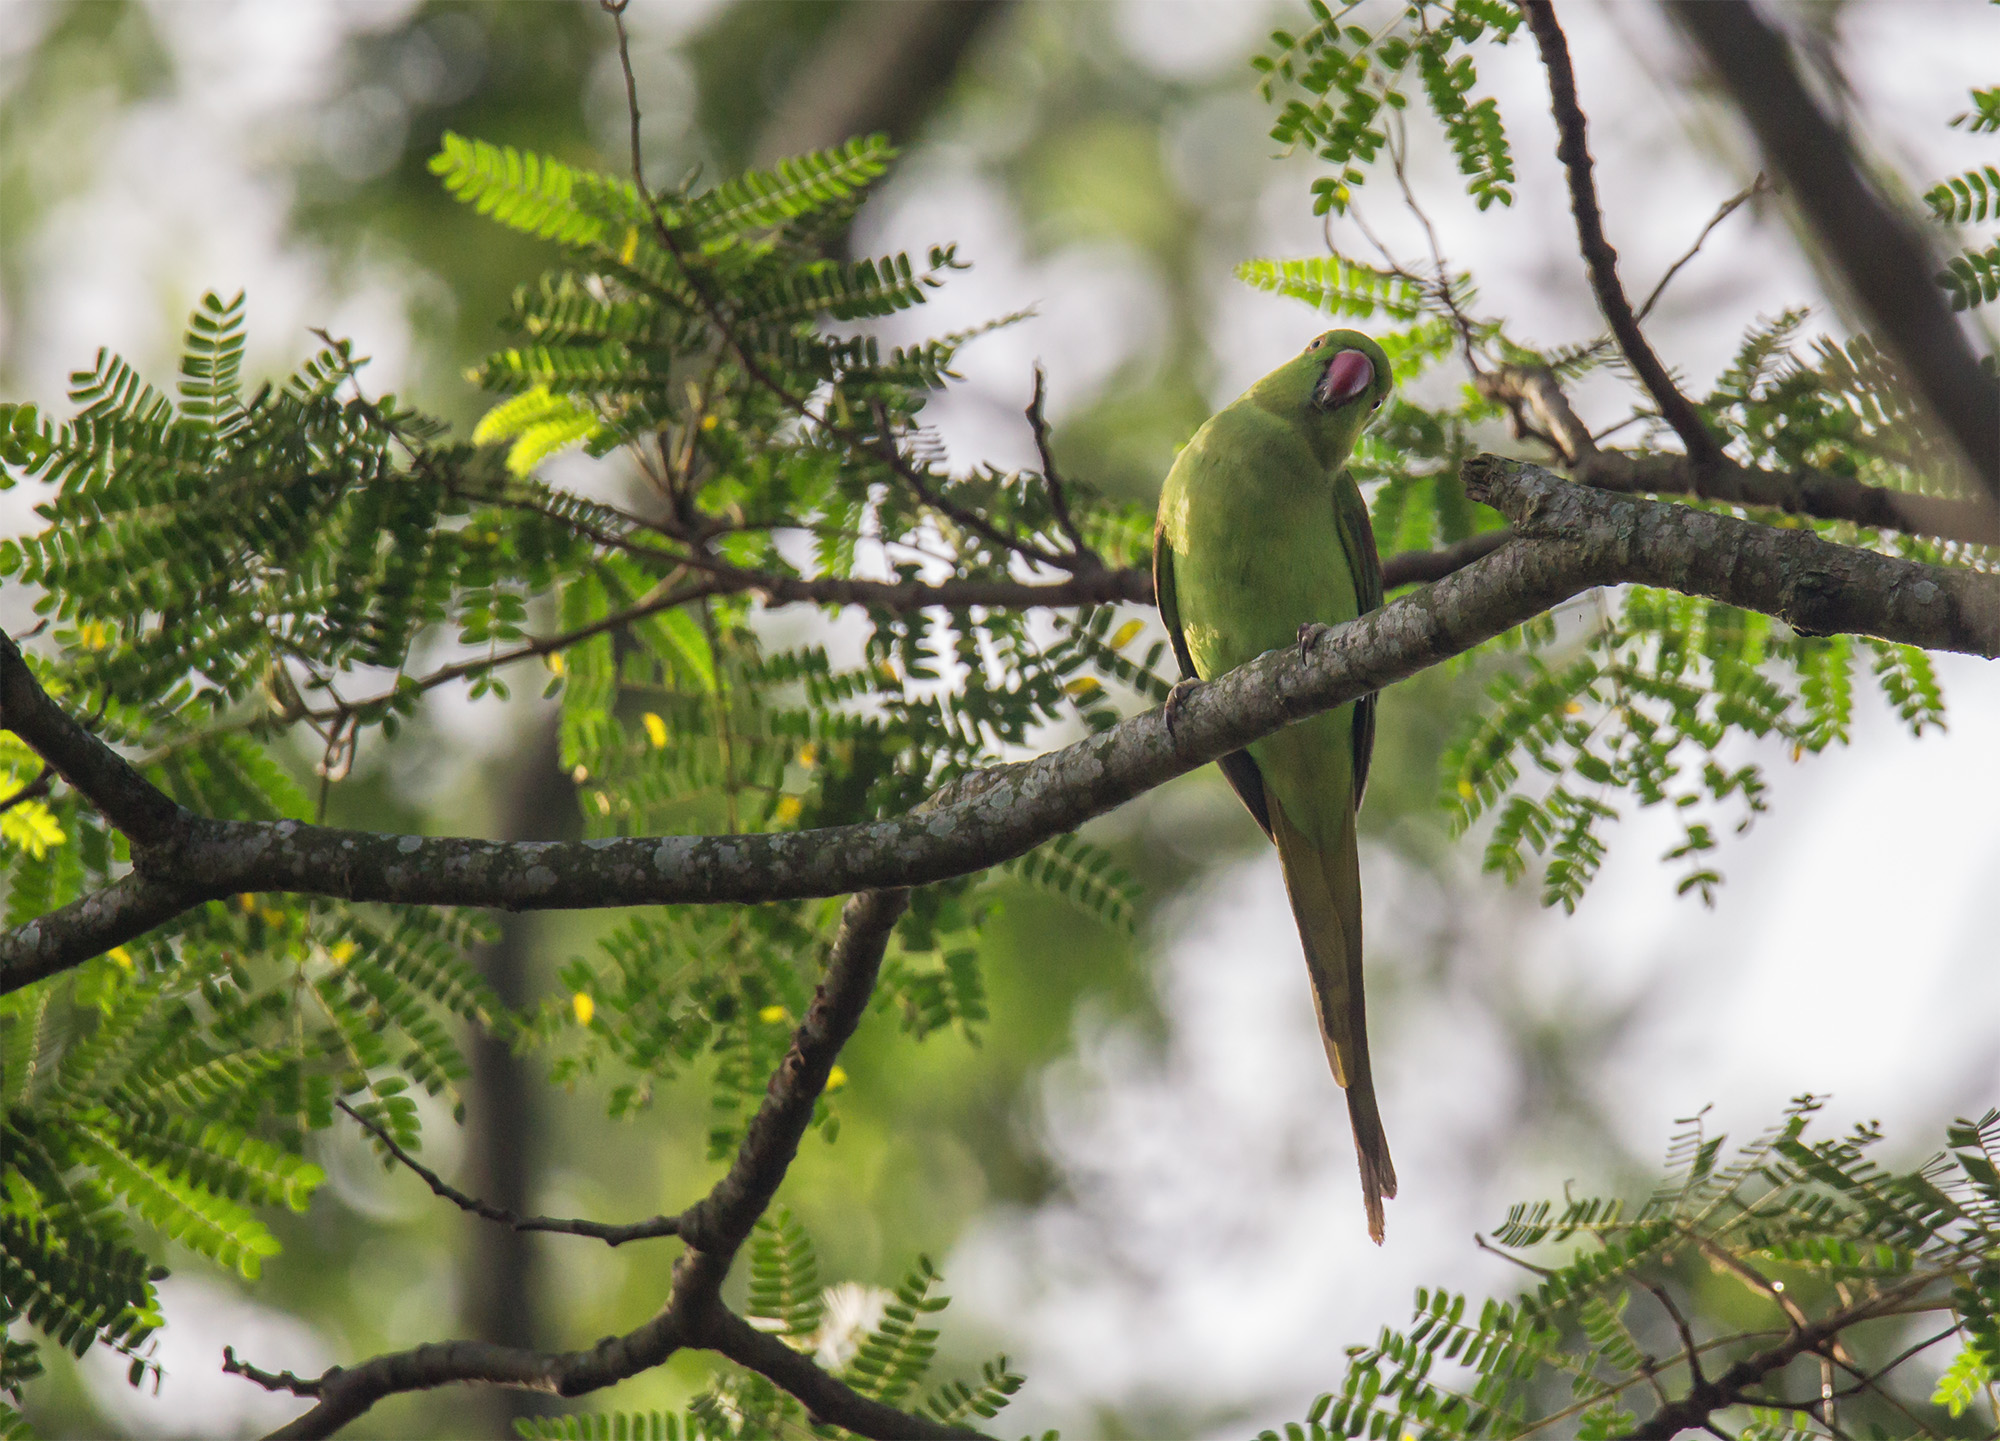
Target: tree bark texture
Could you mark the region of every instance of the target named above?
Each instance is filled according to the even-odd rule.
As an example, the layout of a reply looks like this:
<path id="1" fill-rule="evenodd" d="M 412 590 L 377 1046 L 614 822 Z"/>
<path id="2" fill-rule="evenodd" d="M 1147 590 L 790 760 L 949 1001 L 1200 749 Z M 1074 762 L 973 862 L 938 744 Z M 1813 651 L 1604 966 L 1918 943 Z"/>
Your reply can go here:
<path id="1" fill-rule="evenodd" d="M 98 893 L 0 935 L 0 989 L 13 990 L 139 936 L 197 903 L 242 892 L 277 891 L 386 903 L 536 909 L 773 900 L 917 885 L 990 867 L 1293 721 L 1380 689 L 1496 636 L 1593 586 L 1633 583 L 1672 588 L 1764 613 L 1815 633 L 1854 632 L 1940 651 L 2000 655 L 2000 578 L 1834 544 L 1813 534 L 1574 485 L 1532 464 L 1479 456 L 1465 464 L 1467 490 L 1510 517 L 1514 538 L 1466 567 L 1375 612 L 1187 691 L 1169 720 L 1157 709 L 1031 761 L 993 767 L 960 780 L 906 816 L 825 830 L 769 834 L 647 837 L 536 843 L 386 835 L 285 822 L 219 821 L 174 808 L 166 819 L 127 783 L 147 784 L 43 695 L 11 641 L 0 649 L 0 718 L 95 802 L 89 781 L 105 781 L 118 812 L 143 815 L 151 840 L 133 845 L 135 872 Z"/>

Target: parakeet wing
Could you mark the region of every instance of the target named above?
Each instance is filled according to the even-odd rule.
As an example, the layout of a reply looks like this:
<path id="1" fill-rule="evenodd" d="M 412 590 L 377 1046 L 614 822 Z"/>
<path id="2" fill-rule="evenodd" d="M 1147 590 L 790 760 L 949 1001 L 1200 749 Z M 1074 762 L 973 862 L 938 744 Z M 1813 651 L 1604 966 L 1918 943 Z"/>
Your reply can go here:
<path id="1" fill-rule="evenodd" d="M 1153 558 L 1153 574 L 1156 602 L 1184 679 L 1199 679 L 1184 636 L 1175 598 L 1173 573 L 1174 557 L 1162 526 L 1156 525 Z M 1261 772 L 1248 752 L 1239 750 L 1221 758 L 1217 763 L 1225 777 L 1268 838 L 1275 840 Z M 1369 699 L 1368 740 L 1373 741 L 1372 695 Z M 1358 771 L 1365 774 L 1366 759 L 1358 761 Z M 1371 535 L 1369 554 L 1374 555 Z M 1379 562 L 1377 590 L 1379 604 Z"/>
<path id="2" fill-rule="evenodd" d="M 1359 612 L 1364 615 L 1383 604 L 1383 580 L 1381 562 L 1365 502 L 1354 485 L 1342 482 L 1333 488 L 1336 519 L 1353 574 Z M 1376 729 L 1377 694 L 1372 693 L 1355 702 L 1353 723 L 1354 805 L 1358 810 L 1365 792 Z"/>

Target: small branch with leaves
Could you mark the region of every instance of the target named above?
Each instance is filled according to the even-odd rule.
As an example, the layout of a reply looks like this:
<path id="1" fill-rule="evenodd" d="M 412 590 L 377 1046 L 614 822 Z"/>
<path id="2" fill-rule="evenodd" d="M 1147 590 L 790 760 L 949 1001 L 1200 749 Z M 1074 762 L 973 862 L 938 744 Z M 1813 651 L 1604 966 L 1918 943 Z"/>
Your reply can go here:
<path id="1" fill-rule="evenodd" d="M 273 1439 L 329 1437 L 390 1395 L 454 1384 L 505 1385 L 565 1396 L 588 1394 L 657 1366 L 681 1349 L 713 1349 L 764 1375 L 804 1403 L 814 1420 L 869 1437 L 963 1438 L 979 1434 L 883 1404 L 845 1384 L 775 1337 L 758 1332 L 721 1303 L 720 1288 L 738 1251 L 783 1181 L 838 1056 L 867 1008 L 891 930 L 908 903 L 905 891 L 893 890 L 858 894 L 848 901 L 820 986 L 726 1175 L 707 1195 L 679 1215 L 629 1228 L 587 1228 L 590 1223 L 522 1221 L 465 1198 L 416 1165 L 371 1124 L 369 1128 L 446 1199 L 506 1224 L 585 1235 L 619 1244 L 607 1231 L 679 1236 L 688 1248 L 675 1264 L 667 1304 L 642 1326 L 583 1351 L 544 1353 L 466 1341 L 430 1344 L 330 1370 L 316 1379 L 264 1372 L 230 1355 L 225 1368 L 264 1387 L 314 1399 L 312 1409 L 270 1434 Z"/>

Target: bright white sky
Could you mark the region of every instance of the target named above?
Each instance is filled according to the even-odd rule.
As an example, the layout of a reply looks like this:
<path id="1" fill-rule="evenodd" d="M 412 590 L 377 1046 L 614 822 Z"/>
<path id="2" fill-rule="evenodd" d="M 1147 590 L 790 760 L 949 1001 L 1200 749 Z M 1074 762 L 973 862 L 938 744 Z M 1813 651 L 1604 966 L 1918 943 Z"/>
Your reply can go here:
<path id="1" fill-rule="evenodd" d="M 1746 1136 L 1797 1090 L 1833 1091 L 1829 1128 L 1879 1115 L 1911 1156 L 1938 1143 L 1944 1121 L 2000 1100 L 2000 968 L 1992 965 L 1998 828 L 1987 801 L 2000 785 L 2000 672 L 1958 659 L 1945 665 L 1951 732 L 1913 743 L 1875 706 L 1863 707 L 1856 749 L 1794 766 L 1770 753 L 1773 813 L 1722 854 L 1729 879 L 1713 912 L 1672 896 L 1661 828 L 1642 818 L 1614 833 L 1612 861 L 1576 916 L 1533 912 L 1468 874 L 1444 892 L 1383 852 L 1365 856 L 1371 942 L 1380 969 L 1374 1048 L 1402 1185 L 1384 1250 L 1366 1245 L 1342 1103 L 1326 1073 L 1274 858 L 1267 854 L 1222 871 L 1160 921 L 1161 987 L 1173 1031 L 1163 1052 L 1102 1021 L 1081 1023 L 1077 1058 L 1046 1080 L 1044 1122 L 1074 1198 L 1030 1214 L 989 1216 L 947 1263 L 960 1326 L 976 1320 L 1033 1378 L 1007 1424 L 1073 1428 L 1092 1404 L 1151 1404 L 1166 1424 L 1234 1431 L 1291 1420 L 1339 1375 L 1343 1347 L 1402 1314 L 1415 1284 L 1509 1285 L 1468 1243 L 1515 1199 L 1613 1179 L 1564 1166 L 1561 1116 L 1533 1113 L 1495 1008 L 1550 1022 L 1644 1008 L 1588 1078 L 1612 1132 L 1638 1156 L 1662 1151 L 1674 1119 L 1713 1103 L 1715 1125 Z M 402 5 L 290 1 L 157 6 L 187 75 L 180 93 L 126 117 L 100 179 L 50 218 L 33 260 L 40 281 L 8 326 L 27 337 L 26 395 L 59 403 L 65 374 L 106 343 L 164 376 L 186 309 L 206 287 L 249 288 L 254 367 L 289 365 L 312 324 L 355 335 L 382 389 L 398 385 L 410 354 L 403 278 L 377 264 L 339 288 L 282 230 L 286 201 L 262 169 L 304 103 L 333 83 L 327 67 L 343 27 L 386 22 Z M 1019 415 L 1033 361 L 1047 364 L 1059 417 L 1162 333 L 1163 288 L 1136 255 L 1106 245 L 1035 259 L 971 135 L 917 156 L 868 219 L 870 245 L 921 244 L 948 232 L 977 263 L 923 318 L 931 332 L 1034 304 L 1039 317 L 966 352 L 973 395 L 938 412 L 956 454 L 1001 463 L 1029 460 Z M 1705 123 L 1672 83 L 1671 40 L 1650 6 L 1565 6 L 1611 230 L 1629 287 L 1642 293 L 1750 171 L 1689 140 Z M 1592 336 L 1598 325 L 1577 264 L 1532 45 L 1482 60 L 1482 87 L 1499 96 L 1517 149 L 1520 202 L 1508 213 L 1443 199 L 1434 210 L 1447 254 L 1477 269 L 1486 305 L 1548 344 Z M 1994 144 L 1945 129 L 1969 86 L 2000 80 L 2000 10 L 1970 1 L 1877 0 L 1845 11 L 1845 58 L 1872 135 L 1918 181 L 1994 159 Z M 1823 298 L 1780 221 L 1744 210 L 1719 230 L 1649 327 L 1658 347 L 1703 389 L 1752 318 Z M 1321 244 L 1301 166 L 1253 168 L 1268 148 L 1260 105 L 1228 95 L 1196 99 L 1169 132 L 1169 169 L 1193 189 L 1233 189 L 1259 218 L 1258 254 L 1312 254 Z M 1126 0 L 1114 28 L 1132 55 L 1166 75 L 1201 81 L 1237 63 L 1278 10 L 1232 0 Z M 193 1278 L 179 1279 L 165 1348 L 181 1404 L 124 1408 L 135 1427 L 198 1415 L 210 1435 L 258 1393 L 212 1373 L 221 1342 L 243 1338 L 242 1302 Z M 1323 325 L 1305 308 L 1248 292 L 1227 277 L 1239 253 L 1214 254 L 1215 401 L 1223 402 Z M 325 1342 L 292 1325 L 258 1347 L 262 1365 L 317 1367 L 332 1359 Z M 1434 144 L 1418 151 L 1417 182 L 1433 197 L 1457 194 L 1448 161 Z M 1362 194 L 1368 217 L 1399 246 L 1415 242 L 1383 187 Z M 663 37 L 690 25 L 706 7 L 662 5 L 640 17 Z M 1164 796 L 1132 820 L 1156 832 L 1175 801 Z M 10 5 L 15 42 L 47 9 Z M 0 523 L 23 523 L 17 490 Z"/>

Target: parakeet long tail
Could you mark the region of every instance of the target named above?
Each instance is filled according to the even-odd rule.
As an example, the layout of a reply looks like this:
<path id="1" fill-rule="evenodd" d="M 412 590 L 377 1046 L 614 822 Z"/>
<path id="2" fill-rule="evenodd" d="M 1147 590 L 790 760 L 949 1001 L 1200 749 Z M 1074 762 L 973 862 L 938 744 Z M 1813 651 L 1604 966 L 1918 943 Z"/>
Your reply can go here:
<path id="1" fill-rule="evenodd" d="M 1346 1089 L 1370 1237 L 1380 1245 L 1385 1234 L 1384 1199 L 1396 1196 L 1397 1182 L 1377 1104 L 1367 1046 L 1362 970 L 1361 899 L 1355 819 L 1351 806 L 1340 807 L 1344 818 L 1332 846 L 1320 847 L 1294 826 L 1274 797 L 1267 795 L 1271 821 L 1289 896 L 1306 955 L 1318 1019 L 1336 1081 Z"/>

